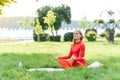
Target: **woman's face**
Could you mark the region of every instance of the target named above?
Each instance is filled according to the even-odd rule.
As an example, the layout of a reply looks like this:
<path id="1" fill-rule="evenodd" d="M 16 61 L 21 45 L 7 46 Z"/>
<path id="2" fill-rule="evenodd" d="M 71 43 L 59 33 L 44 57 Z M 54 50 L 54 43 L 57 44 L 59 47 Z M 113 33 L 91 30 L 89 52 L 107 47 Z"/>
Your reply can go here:
<path id="1" fill-rule="evenodd" d="M 80 39 L 81 36 L 79 32 L 77 31 L 76 30 L 73 34 L 73 38 L 76 39 Z"/>

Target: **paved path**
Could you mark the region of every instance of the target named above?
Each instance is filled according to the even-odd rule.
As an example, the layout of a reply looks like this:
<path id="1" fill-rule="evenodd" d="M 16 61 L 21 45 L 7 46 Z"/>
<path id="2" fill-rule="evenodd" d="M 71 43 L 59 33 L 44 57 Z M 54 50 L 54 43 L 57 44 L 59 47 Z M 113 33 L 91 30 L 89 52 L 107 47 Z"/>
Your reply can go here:
<path id="1" fill-rule="evenodd" d="M 32 40 L 22 40 L 24 41 L 13 42 L 5 43 L 1 43 L 4 44 L 22 44 L 31 42 L 35 42 Z"/>

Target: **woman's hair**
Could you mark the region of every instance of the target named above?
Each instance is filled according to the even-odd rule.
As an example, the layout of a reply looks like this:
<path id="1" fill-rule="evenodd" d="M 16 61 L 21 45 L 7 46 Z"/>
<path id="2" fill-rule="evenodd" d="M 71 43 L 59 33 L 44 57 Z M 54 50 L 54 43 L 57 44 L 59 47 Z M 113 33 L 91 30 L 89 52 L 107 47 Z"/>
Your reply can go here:
<path id="1" fill-rule="evenodd" d="M 81 31 L 79 30 L 74 30 L 78 32 L 79 32 L 80 36 L 81 34 L 80 41 L 84 40 L 83 39 L 83 35 Z M 74 44 L 76 42 L 74 38 L 73 41 Z"/>

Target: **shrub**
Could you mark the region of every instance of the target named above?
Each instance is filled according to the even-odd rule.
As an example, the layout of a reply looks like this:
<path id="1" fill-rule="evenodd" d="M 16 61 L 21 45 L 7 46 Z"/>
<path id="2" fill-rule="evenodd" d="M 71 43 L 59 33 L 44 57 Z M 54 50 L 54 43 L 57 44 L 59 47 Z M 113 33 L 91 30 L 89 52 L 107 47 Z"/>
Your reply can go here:
<path id="1" fill-rule="evenodd" d="M 61 41 L 61 36 L 59 35 L 57 36 L 50 36 L 50 41 L 54 41 L 59 42 Z"/>
<path id="2" fill-rule="evenodd" d="M 104 20 L 101 19 L 97 22 L 100 23 L 104 23 Z"/>
<path id="3" fill-rule="evenodd" d="M 115 23 L 115 20 L 113 19 L 109 19 L 109 22 L 107 23 Z"/>
<path id="4" fill-rule="evenodd" d="M 50 39 L 50 38 L 49 34 L 45 33 L 41 34 L 40 35 L 40 40 L 43 41 L 49 41 Z"/>
<path id="5" fill-rule="evenodd" d="M 85 37 L 86 37 L 88 41 L 95 41 L 97 37 L 97 30 L 95 29 L 87 29 L 85 33 Z"/>
<path id="6" fill-rule="evenodd" d="M 64 41 L 72 41 L 73 39 L 73 32 L 68 32 L 66 33 L 65 33 L 64 37 Z"/>
<path id="7" fill-rule="evenodd" d="M 117 32 L 116 37 L 120 37 L 120 33 L 118 33 Z"/>
<path id="8" fill-rule="evenodd" d="M 106 34 L 102 33 L 98 35 L 101 37 L 105 37 L 105 35 Z"/>
<path id="9" fill-rule="evenodd" d="M 105 30 L 104 32 L 100 34 L 100 37 L 104 37 L 108 38 L 109 36 L 108 31 Z"/>
<path id="10" fill-rule="evenodd" d="M 39 40 L 42 41 L 48 41 L 50 38 L 49 34 L 45 33 L 43 33 L 39 35 Z M 35 32 L 33 32 L 33 39 L 34 41 L 38 41 L 37 34 L 36 36 Z"/>
<path id="11" fill-rule="evenodd" d="M 109 35 L 107 29 L 106 31 L 105 29 L 104 34 L 105 37 L 108 41 Z"/>

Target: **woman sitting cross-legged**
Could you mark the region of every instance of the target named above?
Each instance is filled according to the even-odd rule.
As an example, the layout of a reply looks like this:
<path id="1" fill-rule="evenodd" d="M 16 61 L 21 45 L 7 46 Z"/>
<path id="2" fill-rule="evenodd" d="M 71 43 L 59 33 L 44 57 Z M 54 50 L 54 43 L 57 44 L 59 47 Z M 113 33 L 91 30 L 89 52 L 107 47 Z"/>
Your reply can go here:
<path id="1" fill-rule="evenodd" d="M 82 41 L 83 39 L 83 35 L 81 31 L 80 30 L 76 30 L 75 32 L 74 30 L 73 37 L 73 45 L 72 43 L 71 48 L 69 54 L 66 56 L 61 57 L 59 56 L 54 56 L 55 59 L 58 59 L 59 62 L 62 67 L 66 69 L 66 68 L 81 67 L 86 67 L 87 66 L 85 58 L 84 59 L 85 53 L 85 45 Z M 72 59 L 72 61 L 69 61 L 69 59 Z"/>

